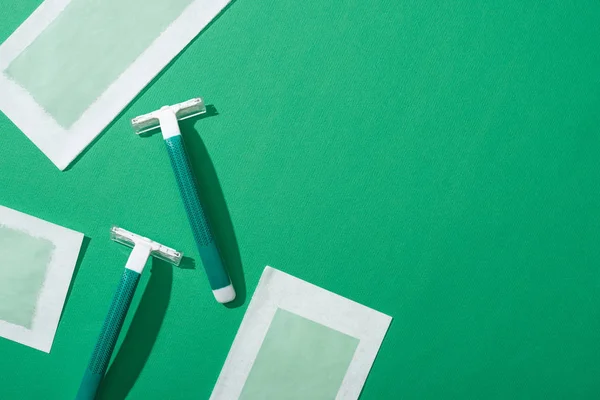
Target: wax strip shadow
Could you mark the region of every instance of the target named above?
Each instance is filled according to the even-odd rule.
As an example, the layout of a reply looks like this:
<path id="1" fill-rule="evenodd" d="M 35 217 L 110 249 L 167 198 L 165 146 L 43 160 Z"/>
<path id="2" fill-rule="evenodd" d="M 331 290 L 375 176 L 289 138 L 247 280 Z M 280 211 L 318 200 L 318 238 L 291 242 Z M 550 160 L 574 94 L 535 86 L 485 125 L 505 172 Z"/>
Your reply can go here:
<path id="1" fill-rule="evenodd" d="M 246 299 L 246 284 L 238 245 L 234 229 L 218 176 L 207 149 L 197 129 L 202 126 L 198 119 L 219 115 L 214 105 L 206 105 L 207 112 L 196 119 L 186 120 L 179 123 L 187 154 L 197 182 L 198 193 L 212 229 L 214 237 L 225 266 L 228 271 L 236 292 L 236 298 L 233 302 L 225 304 L 229 308 L 237 308 L 244 304 Z"/>
<path id="2" fill-rule="evenodd" d="M 152 265 L 149 279 L 134 316 L 128 328 L 122 343 L 114 359 L 100 385 L 96 400 L 120 400 L 126 398 L 140 375 L 149 357 L 162 325 L 167 310 L 171 295 L 173 279 L 173 270 L 174 266 L 160 259 L 152 258 Z M 188 260 L 182 260 L 188 267 L 194 263 Z"/>
<path id="3" fill-rule="evenodd" d="M 67 304 L 74 286 L 80 268 L 90 243 L 91 239 L 84 236 L 76 264 L 74 269 L 65 300 L 65 306 L 64 306 L 59 319 L 59 324 L 61 320 L 62 322 L 63 315 L 66 309 Z"/>
<path id="4" fill-rule="evenodd" d="M 159 80 L 186 51 L 190 47 L 219 19 L 223 16 L 226 12 L 237 0 L 231 0 L 202 30 L 197 36 L 193 39 L 160 71 L 126 106 L 102 131 L 97 137 L 93 139 L 81 153 L 65 168 L 63 172 L 67 172 L 71 170 L 74 165 L 78 163 L 81 159 L 96 143 L 107 131 L 111 129 L 116 122 L 120 121 L 123 116 L 128 113 L 132 106 Z M 133 128 L 131 128 L 131 132 L 133 135 Z M 116 134 L 123 134 L 121 132 Z"/>

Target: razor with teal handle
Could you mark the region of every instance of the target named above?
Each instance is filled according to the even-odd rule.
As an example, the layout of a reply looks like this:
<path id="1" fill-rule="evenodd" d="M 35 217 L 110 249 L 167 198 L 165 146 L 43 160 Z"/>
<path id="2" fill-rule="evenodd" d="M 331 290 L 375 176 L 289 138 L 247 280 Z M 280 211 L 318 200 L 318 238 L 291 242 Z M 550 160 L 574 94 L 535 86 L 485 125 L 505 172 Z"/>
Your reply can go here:
<path id="1" fill-rule="evenodd" d="M 171 106 L 165 106 L 154 112 L 132 119 L 132 125 L 137 134 L 142 134 L 160 128 L 166 145 L 170 160 L 196 244 L 214 296 L 219 303 L 228 303 L 235 299 L 235 291 L 216 244 L 207 218 L 199 197 L 197 184 L 192 172 L 179 127 L 178 121 L 193 117 L 206 112 L 206 108 L 201 98 L 197 98 Z"/>
<path id="2" fill-rule="evenodd" d="M 76 400 L 94 400 L 101 381 L 105 374 L 137 286 L 141 274 L 150 255 L 152 255 L 175 265 L 179 265 L 183 254 L 153 241 L 117 227 L 112 227 L 111 232 L 111 239 L 134 248 L 132 251 L 125 266 L 125 269 L 113 298 L 108 312 L 88 366 L 85 372 L 77 395 Z"/>

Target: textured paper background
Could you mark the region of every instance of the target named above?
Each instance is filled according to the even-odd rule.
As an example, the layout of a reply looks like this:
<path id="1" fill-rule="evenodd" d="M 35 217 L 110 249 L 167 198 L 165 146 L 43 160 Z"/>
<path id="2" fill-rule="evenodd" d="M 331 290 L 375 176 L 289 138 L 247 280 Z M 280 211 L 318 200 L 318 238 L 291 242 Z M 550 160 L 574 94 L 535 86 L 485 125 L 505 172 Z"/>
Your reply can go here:
<path id="1" fill-rule="evenodd" d="M 82 232 L 93 238 L 79 271 L 50 357 L 7 341 L 0 342 L 0 354 L 18 362 L 12 367 L 0 364 L 4 397 L 73 399 L 129 251 L 104 239 L 114 223 L 173 246 L 199 261 L 164 145 L 159 137 L 141 139 L 132 134 L 128 119 L 162 106 L 202 95 L 220 114 L 183 127 L 188 146 L 201 159 L 203 145 L 219 181 L 238 246 L 225 234 L 227 260 L 243 264 L 247 293 L 252 293 L 265 264 L 284 265 L 287 272 L 395 317 L 364 389 L 361 400 L 428 399 L 598 398 L 600 393 L 600 274 L 600 111 L 600 3 L 595 0 L 572 2 L 475 1 L 309 0 L 298 2 L 237 0 L 134 102 L 72 170 L 60 174 L 6 117 L 0 116 L 0 202 Z M 143 276 L 131 311 L 136 310 L 147 284 L 170 301 L 167 306 L 149 303 L 141 325 L 131 316 L 124 328 L 139 327 L 113 375 L 111 387 L 133 381 L 128 400 L 169 399 L 175 388 L 182 399 L 208 399 L 246 308 L 218 308 L 202 272 L 163 267 Z M 4 39 L 40 4 L 34 0 L 0 2 L 0 40 Z M 222 207 L 211 212 L 222 233 L 229 229 Z M 149 328 L 161 326 L 146 357 Z M 200 161 L 197 175 L 209 184 L 206 161 Z M 26 383 L 35 375 L 36 385 Z"/>

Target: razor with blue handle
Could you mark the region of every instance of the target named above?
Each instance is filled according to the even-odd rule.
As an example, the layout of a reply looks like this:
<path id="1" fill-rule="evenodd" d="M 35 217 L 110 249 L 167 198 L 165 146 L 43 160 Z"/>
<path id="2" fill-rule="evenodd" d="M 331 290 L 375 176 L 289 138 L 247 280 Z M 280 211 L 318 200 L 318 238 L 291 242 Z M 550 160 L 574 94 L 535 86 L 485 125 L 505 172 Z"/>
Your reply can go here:
<path id="1" fill-rule="evenodd" d="M 228 303 L 235 299 L 235 291 L 223 262 L 212 233 L 211 228 L 198 194 L 198 188 L 185 149 L 178 122 L 207 112 L 202 98 L 196 98 L 185 102 L 170 106 L 165 106 L 154 112 L 132 119 L 132 126 L 137 134 L 142 134 L 157 129 L 161 130 L 166 145 L 170 160 L 196 244 L 214 296 L 219 303 Z"/>
<path id="2" fill-rule="evenodd" d="M 133 248 L 126 264 L 125 269 L 113 298 L 88 366 L 85 372 L 75 400 L 94 400 L 99 386 L 105 374 L 137 286 L 141 274 L 150 256 L 154 256 L 177 266 L 179 265 L 182 258 L 182 253 L 151 240 L 114 226 L 111 230 L 111 239 L 115 241 Z"/>

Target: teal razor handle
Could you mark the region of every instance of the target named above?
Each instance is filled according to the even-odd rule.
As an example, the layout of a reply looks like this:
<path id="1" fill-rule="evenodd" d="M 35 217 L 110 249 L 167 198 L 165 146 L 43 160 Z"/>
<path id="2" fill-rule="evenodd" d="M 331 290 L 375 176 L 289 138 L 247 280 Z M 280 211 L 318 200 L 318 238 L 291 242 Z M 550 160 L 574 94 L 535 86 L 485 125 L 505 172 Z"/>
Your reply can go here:
<path id="1" fill-rule="evenodd" d="M 207 275 L 210 286 L 217 301 L 221 303 L 231 302 L 236 296 L 229 276 L 225 268 L 199 197 L 196 182 L 192 173 L 181 135 L 177 135 L 164 140 L 166 145 L 170 160 L 180 192 L 181 196 L 198 250 Z"/>
<path id="2" fill-rule="evenodd" d="M 196 98 L 171 106 L 165 106 L 158 110 L 132 119 L 132 125 L 137 134 L 142 134 L 160 128 L 165 142 L 171 163 L 195 241 L 210 285 L 216 300 L 220 303 L 227 303 L 235 299 L 235 291 L 218 249 L 198 193 L 198 187 L 187 156 L 181 134 L 178 121 L 196 116 L 207 111 L 201 98 Z"/>
<path id="3" fill-rule="evenodd" d="M 111 239 L 133 248 L 112 301 L 90 360 L 85 372 L 75 400 L 94 400 L 100 384 L 105 374 L 136 289 L 139 279 L 148 259 L 151 255 L 174 265 L 178 266 L 183 256 L 180 252 L 149 239 L 114 226 L 111 230 Z"/>
<path id="4" fill-rule="evenodd" d="M 75 400 L 93 400 L 95 396 L 101 381 L 105 374 L 120 332 L 140 277 L 140 273 L 133 271 L 126 268 L 113 298 L 108 314 L 105 318 L 101 332 L 96 344 Z"/>

